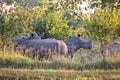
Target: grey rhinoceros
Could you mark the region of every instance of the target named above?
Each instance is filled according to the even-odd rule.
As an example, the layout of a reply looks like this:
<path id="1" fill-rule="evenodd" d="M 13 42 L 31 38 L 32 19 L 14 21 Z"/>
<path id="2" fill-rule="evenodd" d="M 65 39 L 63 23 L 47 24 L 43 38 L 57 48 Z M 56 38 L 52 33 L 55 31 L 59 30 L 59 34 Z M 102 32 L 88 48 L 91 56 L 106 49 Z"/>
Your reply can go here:
<path id="1" fill-rule="evenodd" d="M 76 35 L 78 36 L 73 36 L 70 38 L 63 40 L 64 42 L 68 47 L 68 51 L 71 56 L 71 59 L 73 57 L 73 53 L 77 52 L 80 48 L 89 49 L 93 48 L 92 47 L 92 40 L 89 40 L 87 41 L 82 38 L 80 34 Z"/>
<path id="2" fill-rule="evenodd" d="M 38 56 L 40 60 L 40 58 L 46 58 L 50 57 L 54 55 L 59 55 L 68 56 L 68 50 L 67 46 L 63 41 L 54 39 L 41 39 L 34 37 L 33 33 L 32 35 L 28 36 L 30 37 L 22 36 L 21 36 L 17 38 L 13 37 L 15 38 L 12 38 L 12 40 L 18 48 L 20 52 L 21 50 L 23 54 L 26 55 L 32 55 L 34 57 Z"/>
<path id="3" fill-rule="evenodd" d="M 117 38 L 108 44 L 108 46 L 105 52 L 108 53 L 112 54 L 116 53 L 120 53 L 120 37 Z"/>
<path id="4" fill-rule="evenodd" d="M 28 37 L 22 36 L 21 36 L 17 38 L 13 38 L 12 40 L 14 40 L 12 41 L 16 43 L 14 44 L 20 47 L 18 48 L 21 48 L 24 53 L 32 54 L 34 56 L 38 55 L 39 57 L 40 55 L 40 58 L 48 56 L 57 55 L 71 56 L 71 58 L 73 57 L 73 53 L 77 52 L 79 50 L 77 49 L 83 48 L 88 49 L 92 48 L 92 41 L 90 40 L 87 41 L 83 39 L 80 35 L 74 36 L 73 36 L 70 38 L 63 40 L 58 40 L 50 38 L 51 39 L 47 38 L 49 39 L 40 39 L 39 40 L 39 36 L 37 36 L 38 38 L 37 38 L 33 36 L 37 34 L 33 34 Z"/>

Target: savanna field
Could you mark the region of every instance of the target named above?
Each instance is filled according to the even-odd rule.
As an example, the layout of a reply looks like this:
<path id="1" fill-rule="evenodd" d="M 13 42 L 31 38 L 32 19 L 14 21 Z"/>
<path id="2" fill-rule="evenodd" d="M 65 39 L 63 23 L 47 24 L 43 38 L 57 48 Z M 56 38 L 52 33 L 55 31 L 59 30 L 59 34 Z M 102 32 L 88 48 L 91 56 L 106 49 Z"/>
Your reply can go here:
<path id="1" fill-rule="evenodd" d="M 87 51 L 82 50 L 83 53 L 84 51 L 84 54 L 79 54 L 79 52 L 76 54 L 75 55 L 74 59 L 70 60 L 72 59 L 62 57 L 50 59 L 51 60 L 44 60 L 40 61 L 36 59 L 35 60 L 28 57 L 26 57 L 16 53 L 10 53 L 12 54 L 6 53 L 3 54 L 1 51 L 0 58 L 0 79 L 3 80 L 39 80 L 119 80 L 120 78 L 120 53 L 115 54 L 111 56 L 112 55 L 107 55 L 105 59 L 105 61 L 104 62 L 101 55 L 99 55 L 99 54 L 93 57 L 94 56 L 88 56 L 90 57 L 84 55 L 85 53 Z M 85 60 L 81 60 L 84 58 L 85 58 Z M 86 54 L 88 54 L 87 52 Z"/>
<path id="2" fill-rule="evenodd" d="M 120 80 L 120 0 L 0 0 L 0 80 Z"/>

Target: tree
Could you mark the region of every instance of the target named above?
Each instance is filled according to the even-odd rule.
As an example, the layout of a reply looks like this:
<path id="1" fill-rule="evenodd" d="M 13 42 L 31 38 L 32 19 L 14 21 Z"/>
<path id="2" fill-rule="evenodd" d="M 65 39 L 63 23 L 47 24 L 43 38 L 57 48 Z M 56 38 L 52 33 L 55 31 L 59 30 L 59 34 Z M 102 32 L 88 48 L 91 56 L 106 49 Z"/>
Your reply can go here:
<path id="1" fill-rule="evenodd" d="M 102 7 L 107 7 L 112 8 L 117 7 L 115 8 L 120 8 L 120 0 L 102 0 Z"/>
<path id="2" fill-rule="evenodd" d="M 94 39 L 99 40 L 101 45 L 101 52 L 102 54 L 105 52 L 103 52 L 106 47 L 108 43 L 116 37 L 118 36 L 116 33 L 116 31 L 119 27 L 120 29 L 120 16 L 119 12 L 120 14 L 120 9 L 115 9 L 117 8 L 111 9 L 105 8 L 107 9 L 102 10 L 104 9 L 97 9 L 94 14 L 91 18 L 88 18 L 86 15 L 85 19 L 85 23 L 87 27 L 87 28 L 89 31 L 90 36 Z"/>
<path id="3" fill-rule="evenodd" d="M 3 51 L 5 49 L 6 45 L 10 45 L 11 43 L 11 39 L 13 36 L 27 32 L 28 32 L 32 29 L 29 27 L 28 26 L 29 21 L 30 23 L 31 17 L 31 16 L 28 11 L 21 7 L 17 7 L 15 11 L 16 12 L 10 13 L 2 13 L 0 16 L 0 40 L 1 44 L 0 42 L 0 47 L 2 47 Z"/>
<path id="4" fill-rule="evenodd" d="M 63 39 L 68 37 L 78 32 L 79 28 L 78 30 L 79 27 L 75 28 L 71 25 L 68 24 L 70 20 L 66 18 L 68 17 L 64 16 L 64 13 L 67 11 L 61 10 L 60 13 L 57 9 L 57 4 L 49 4 L 47 8 L 44 10 L 40 9 L 42 10 L 41 14 L 42 13 L 41 15 L 36 14 L 38 15 L 34 16 L 38 18 L 34 18 L 33 27 L 33 29 L 39 34 L 45 33 L 43 34 L 45 34 L 45 38 L 49 37 L 53 37 L 57 39 Z M 35 10 L 36 12 L 35 14 L 38 12 Z M 77 22 L 77 19 L 76 20 Z"/>
<path id="5" fill-rule="evenodd" d="M 45 12 L 38 20 L 35 31 L 40 34 L 43 33 L 45 33 L 45 37 L 53 37 L 57 39 L 61 39 L 66 38 L 70 36 L 74 33 L 74 29 L 73 31 L 72 27 L 68 26 L 66 20 L 62 19 L 62 15 L 61 14 L 57 14 L 53 12 L 54 13 L 49 12 Z"/>

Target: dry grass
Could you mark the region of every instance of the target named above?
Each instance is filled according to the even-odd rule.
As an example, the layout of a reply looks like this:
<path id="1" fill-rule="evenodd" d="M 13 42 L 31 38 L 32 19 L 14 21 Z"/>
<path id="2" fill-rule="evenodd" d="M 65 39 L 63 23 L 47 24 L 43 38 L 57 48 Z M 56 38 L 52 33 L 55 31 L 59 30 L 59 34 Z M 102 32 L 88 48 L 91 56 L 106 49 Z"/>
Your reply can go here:
<path id="1" fill-rule="evenodd" d="M 40 79 L 45 80 L 119 80 L 120 78 L 120 53 L 114 53 L 113 55 L 109 55 L 107 54 L 105 58 L 105 61 L 103 61 L 102 55 L 98 54 L 92 54 L 92 50 L 88 50 L 80 49 L 80 51 L 76 54 L 75 54 L 73 59 L 62 57 L 55 57 L 49 60 L 45 60 L 39 61 L 38 59 L 34 59 L 24 56 L 20 55 L 22 54 L 17 54 L 16 52 L 12 51 L 6 51 L 4 52 L 0 51 L 0 80 L 42 80 Z M 97 49 L 96 47 L 93 49 Z"/>
<path id="2" fill-rule="evenodd" d="M 53 59 L 49 60 L 44 60 L 40 61 L 36 59 L 34 59 L 27 57 L 21 55 L 14 52 L 12 54 L 6 53 L 2 54 L 4 53 L 0 52 L 0 65 L 1 63 L 0 67 L 3 68 L 18 68 L 19 70 L 19 68 L 38 69 L 36 68 L 41 69 L 59 69 L 78 70 L 93 69 L 119 69 L 120 67 L 120 54 L 115 54 L 111 56 L 112 55 L 108 55 L 105 57 L 105 61 L 103 61 L 102 56 L 99 54 L 91 55 L 91 53 L 85 53 L 83 49 L 81 52 L 84 52 L 80 54 L 79 53 L 75 55 L 74 59 L 67 58 L 61 57 L 54 57 Z"/>
<path id="3" fill-rule="evenodd" d="M 32 69 L 34 70 L 26 69 L 0 69 L 0 78 L 3 79 L 18 79 L 27 80 L 25 79 L 30 80 L 42 80 L 40 79 L 45 80 L 110 80 L 108 79 L 113 80 L 119 80 L 120 78 L 120 71 L 118 70 L 110 70 L 106 71 L 102 70 L 90 70 L 82 71 L 66 70 L 46 70 Z"/>

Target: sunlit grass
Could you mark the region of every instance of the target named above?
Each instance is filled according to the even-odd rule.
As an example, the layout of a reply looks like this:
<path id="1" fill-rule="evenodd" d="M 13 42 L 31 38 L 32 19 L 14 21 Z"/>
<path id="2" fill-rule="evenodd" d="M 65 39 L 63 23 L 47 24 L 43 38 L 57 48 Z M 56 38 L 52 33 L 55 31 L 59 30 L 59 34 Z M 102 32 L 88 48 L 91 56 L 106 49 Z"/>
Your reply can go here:
<path id="1" fill-rule="evenodd" d="M 0 53 L 0 67 L 3 68 L 11 68 L 24 69 L 22 68 L 31 69 L 59 69 L 74 70 L 79 70 L 94 69 L 119 69 L 120 67 L 120 62 L 119 53 L 111 56 L 112 55 L 107 55 L 105 58 L 105 60 L 103 60 L 101 55 L 99 54 L 97 54 L 93 56 L 89 55 L 90 54 L 92 53 L 85 53 L 88 54 L 88 55 L 83 54 L 79 54 L 79 53 L 75 55 L 73 59 L 62 57 L 55 57 L 51 60 L 43 60 L 41 61 L 37 59 L 33 59 L 25 56 L 23 56 L 20 54 L 18 54 L 14 52 L 14 53 L 11 54 L 7 53 Z"/>
<path id="2" fill-rule="evenodd" d="M 63 80 L 63 79 L 70 80 L 79 80 L 83 79 L 84 80 L 93 79 L 91 80 L 95 79 L 99 80 L 103 79 L 101 80 L 106 79 L 104 80 L 108 79 L 106 80 L 111 79 L 116 80 L 120 79 L 120 71 L 118 70 L 110 70 L 106 71 L 102 70 L 88 70 L 82 71 L 66 70 L 47 70 L 41 69 L 43 70 L 35 69 L 32 70 L 28 69 L 2 69 L 4 68 L 0 69 L 0 77 L 5 78 L 20 79 L 32 79 L 30 78 L 35 79 L 41 79 L 45 80 L 43 79 L 56 80 L 56 79 Z"/>
<path id="3" fill-rule="evenodd" d="M 17 53 L 13 51 L 7 51 L 3 53 L 4 52 L 0 51 L 0 79 L 5 80 L 20 80 L 18 79 L 25 80 L 46 80 L 110 80 L 119 80 L 120 78 L 120 53 L 115 53 L 111 55 L 112 54 L 107 54 L 104 60 L 103 59 L 102 55 L 98 53 L 99 54 L 92 54 L 92 51 L 90 50 L 79 49 L 81 50 L 75 54 L 73 59 L 62 57 L 53 57 L 52 59 L 44 60 L 46 59 L 41 60 L 35 59 L 25 56 L 23 56 L 19 53 Z"/>

